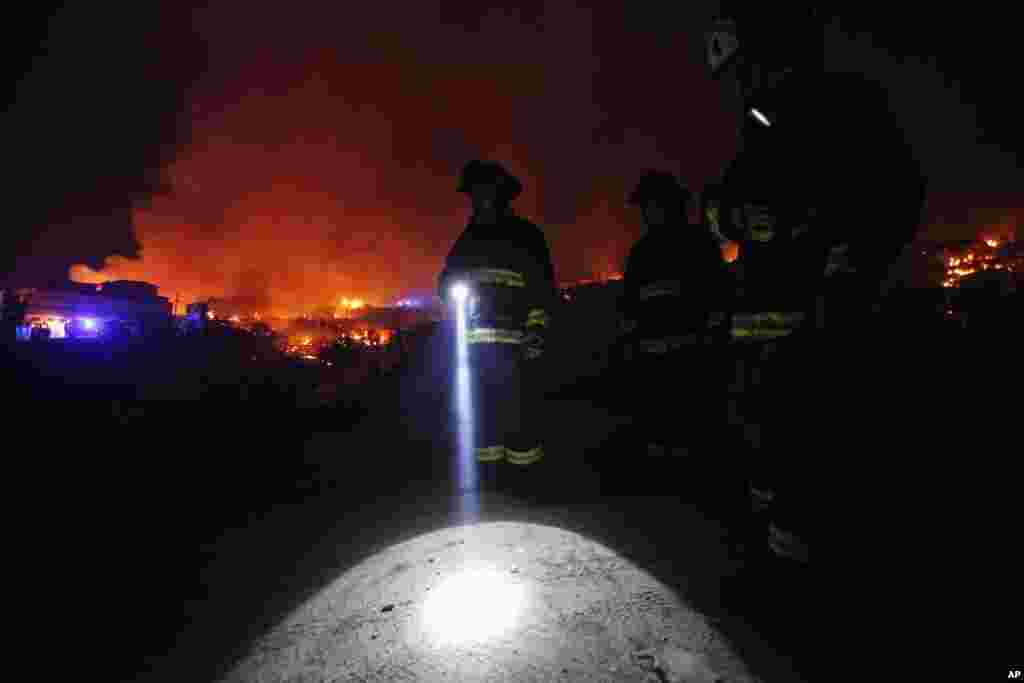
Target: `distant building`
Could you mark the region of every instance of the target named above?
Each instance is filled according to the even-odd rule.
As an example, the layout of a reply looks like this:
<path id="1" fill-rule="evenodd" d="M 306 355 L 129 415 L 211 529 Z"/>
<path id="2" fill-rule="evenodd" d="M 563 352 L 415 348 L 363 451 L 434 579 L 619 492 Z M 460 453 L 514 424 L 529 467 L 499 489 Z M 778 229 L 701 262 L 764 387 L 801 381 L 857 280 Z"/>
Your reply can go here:
<path id="1" fill-rule="evenodd" d="M 168 299 L 158 296 L 156 286 L 148 283 L 129 281 L 115 281 L 97 285 L 69 282 L 47 288 L 18 290 L 18 294 L 26 303 L 24 322 L 27 330 L 21 338 L 41 337 L 55 339 L 71 337 L 85 338 L 102 337 L 111 333 L 144 336 L 169 328 L 172 324 L 172 305 Z"/>

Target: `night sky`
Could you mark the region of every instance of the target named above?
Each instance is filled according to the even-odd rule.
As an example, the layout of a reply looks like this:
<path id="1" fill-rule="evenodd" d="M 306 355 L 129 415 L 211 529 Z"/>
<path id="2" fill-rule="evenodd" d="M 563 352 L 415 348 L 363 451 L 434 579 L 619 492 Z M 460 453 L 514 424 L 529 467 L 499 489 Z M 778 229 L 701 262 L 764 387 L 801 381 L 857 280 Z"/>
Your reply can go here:
<path id="1" fill-rule="evenodd" d="M 527 188 L 515 207 L 545 228 L 562 281 L 616 270 L 640 229 L 636 216 L 623 207 L 625 193 L 645 167 L 672 169 L 697 190 L 735 153 L 735 119 L 704 72 L 700 31 L 714 4 L 695 2 L 670 9 L 625 2 L 596 3 L 594 10 L 554 2 L 462 3 L 257 3 L 223 0 L 198 9 L 181 2 L 129 10 L 80 2 L 24 27 L 21 62 L 11 62 L 20 83 L 2 129 L 19 180 L 8 188 L 9 215 L 0 270 L 10 284 L 34 284 L 65 276 L 74 264 L 108 268 L 100 275 L 78 266 L 75 277 L 143 279 L 158 283 L 165 297 L 227 295 L 267 283 L 273 306 L 286 313 L 351 295 L 382 303 L 431 286 L 445 254 L 468 217 L 465 199 L 454 190 L 461 164 L 477 155 L 500 160 L 521 177 Z M 993 37 L 991 17 L 931 16 L 926 30 L 850 16 L 831 29 L 825 64 L 835 70 L 863 70 L 887 85 L 895 118 L 905 129 L 931 183 L 924 235 L 941 239 L 972 237 L 980 230 L 1014 231 L 1023 213 L 1021 174 L 1005 134 L 1016 129 L 990 89 L 965 76 L 981 65 L 987 78 L 1008 85 L 1011 45 L 996 38 L 981 57 L 969 42 L 949 39 L 983 28 Z"/>

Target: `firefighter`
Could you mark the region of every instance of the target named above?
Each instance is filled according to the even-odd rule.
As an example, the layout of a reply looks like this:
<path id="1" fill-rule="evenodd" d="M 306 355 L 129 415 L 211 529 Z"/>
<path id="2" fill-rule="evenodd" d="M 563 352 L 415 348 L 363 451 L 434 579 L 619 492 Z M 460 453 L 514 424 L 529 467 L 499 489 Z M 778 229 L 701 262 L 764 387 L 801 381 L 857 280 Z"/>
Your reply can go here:
<path id="1" fill-rule="evenodd" d="M 452 285 L 459 283 L 469 286 L 467 326 L 468 355 L 474 407 L 474 446 L 482 481 L 524 493 L 540 491 L 536 473 L 545 456 L 541 438 L 538 409 L 540 370 L 550 319 L 557 296 L 553 267 L 545 236 L 539 227 L 515 214 L 509 204 L 522 192 L 521 182 L 496 162 L 473 160 L 462 171 L 458 191 L 468 194 L 473 206 L 469 225 L 453 246 L 439 279 L 439 294 L 446 303 L 452 302 Z"/>
<path id="2" fill-rule="evenodd" d="M 691 195 L 670 172 L 650 171 L 644 174 L 628 199 L 628 205 L 640 208 L 647 233 L 632 247 L 625 266 L 621 314 L 625 323 L 637 387 L 636 396 L 641 400 L 634 425 L 645 442 L 649 456 L 685 455 L 691 447 L 708 443 L 725 403 L 718 400 L 724 381 L 714 352 L 721 344 L 720 330 L 729 295 L 728 276 L 721 252 L 711 233 L 699 224 L 689 224 L 688 217 Z"/>
<path id="3" fill-rule="evenodd" d="M 742 147 L 721 178 L 721 228 L 725 236 L 739 244 L 740 295 L 732 330 L 739 377 L 737 396 L 751 446 L 751 491 L 756 505 L 764 510 L 770 547 L 780 556 L 807 562 L 812 521 L 818 515 L 810 498 L 808 453 L 821 452 L 797 436 L 826 437 L 812 427 L 835 414 L 838 404 L 821 411 L 824 370 L 833 385 L 847 389 L 864 354 L 863 340 L 877 336 L 878 322 L 873 314 L 881 297 L 888 268 L 917 231 L 925 189 L 920 169 L 899 129 L 890 118 L 887 97 L 878 85 L 855 73 L 826 73 L 823 58 L 824 23 L 817 11 L 801 3 L 757 8 L 738 3 L 729 3 L 707 33 L 708 63 L 724 94 L 742 116 Z"/>

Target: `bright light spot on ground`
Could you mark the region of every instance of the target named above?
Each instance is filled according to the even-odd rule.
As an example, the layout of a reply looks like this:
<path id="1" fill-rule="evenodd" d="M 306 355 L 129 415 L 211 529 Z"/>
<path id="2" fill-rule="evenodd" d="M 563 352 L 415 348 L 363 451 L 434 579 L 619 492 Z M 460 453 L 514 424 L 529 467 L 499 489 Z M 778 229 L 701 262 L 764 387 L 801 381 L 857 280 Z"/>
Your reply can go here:
<path id="1" fill-rule="evenodd" d="M 452 286 L 451 291 L 452 296 L 455 301 L 460 303 L 466 299 L 469 293 L 468 286 L 463 283 L 458 283 Z"/>
<path id="2" fill-rule="evenodd" d="M 515 625 L 524 601 L 524 587 L 513 580 L 512 575 L 485 569 L 471 569 L 455 574 L 443 582 L 436 590 L 432 591 L 424 606 L 424 622 L 430 633 L 447 643 L 480 642 L 501 635 Z"/>
<path id="3" fill-rule="evenodd" d="M 248 654 L 223 681 L 360 680 L 380 680 L 401 672 L 409 680 L 440 681 L 647 680 L 635 665 L 635 651 L 657 634 L 673 642 L 714 643 L 714 657 L 731 671 L 730 681 L 754 681 L 739 657 L 705 617 L 678 598 L 673 589 L 615 551 L 579 534 L 553 526 L 507 521 L 447 527 L 389 546 L 388 536 L 398 539 L 408 527 L 399 520 L 450 519 L 450 501 L 424 490 L 423 495 L 383 497 L 350 520 L 354 538 L 368 524 L 393 519 L 361 544 L 345 550 L 357 555 L 376 544 L 388 546 L 347 570 L 253 643 Z M 716 676 L 696 676 L 689 667 L 677 667 L 668 649 L 659 654 L 668 680 L 710 681 Z M 597 513 L 587 524 L 601 534 L 622 512 Z M 597 639 L 579 632 L 580 615 L 608 627 Z M 700 534 L 685 550 L 703 554 L 704 535 Z M 630 667 L 611 674 L 606 667 L 609 662 L 621 660 Z M 199 623 L 191 636 L 208 637 Z M 573 677 L 562 672 L 572 662 Z"/>

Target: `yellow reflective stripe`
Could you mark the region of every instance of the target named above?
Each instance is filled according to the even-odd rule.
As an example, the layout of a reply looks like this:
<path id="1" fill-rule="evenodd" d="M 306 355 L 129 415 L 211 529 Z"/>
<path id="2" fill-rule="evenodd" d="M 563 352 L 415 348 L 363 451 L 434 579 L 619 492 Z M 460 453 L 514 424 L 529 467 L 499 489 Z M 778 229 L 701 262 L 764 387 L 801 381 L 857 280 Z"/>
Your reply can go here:
<path id="1" fill-rule="evenodd" d="M 505 448 L 502 446 L 493 446 L 475 449 L 476 457 L 479 462 L 493 462 L 502 460 L 505 455 Z"/>
<path id="2" fill-rule="evenodd" d="M 759 229 L 755 228 L 750 230 L 750 236 L 754 241 L 763 242 L 771 241 L 773 237 L 774 233 L 772 229 Z"/>
<path id="3" fill-rule="evenodd" d="M 515 451 L 511 449 L 505 449 L 508 462 L 514 464 L 524 465 L 533 464 L 541 460 L 544 456 L 543 447 L 539 446 L 527 451 Z"/>
<path id="4" fill-rule="evenodd" d="M 500 343 L 521 344 L 524 334 L 520 331 L 498 329 L 482 328 L 478 328 L 469 331 L 467 335 L 467 340 L 469 344 L 480 343 Z"/>
<path id="5" fill-rule="evenodd" d="M 547 326 L 550 320 L 550 319 L 545 310 L 541 309 L 532 309 L 529 313 L 527 320 L 527 327 L 534 326 Z"/>
<path id="6" fill-rule="evenodd" d="M 707 218 L 710 225 L 717 231 L 720 229 L 719 222 L 719 217 L 720 215 L 719 208 L 715 206 L 708 206 L 705 212 Z"/>
<path id="7" fill-rule="evenodd" d="M 758 329 L 734 329 L 731 331 L 732 337 L 751 338 L 777 338 L 789 335 L 793 331 L 788 329 L 782 330 Z"/>
<path id="8" fill-rule="evenodd" d="M 731 332 L 733 337 L 775 338 L 788 335 L 796 327 L 805 320 L 807 314 L 795 312 L 773 312 L 743 313 L 734 314 Z"/>
<path id="9" fill-rule="evenodd" d="M 468 274 L 469 279 L 477 283 L 516 287 L 525 287 L 526 285 L 524 276 L 520 273 L 513 271 L 501 269 L 496 269 L 483 268 L 471 270 Z"/>

